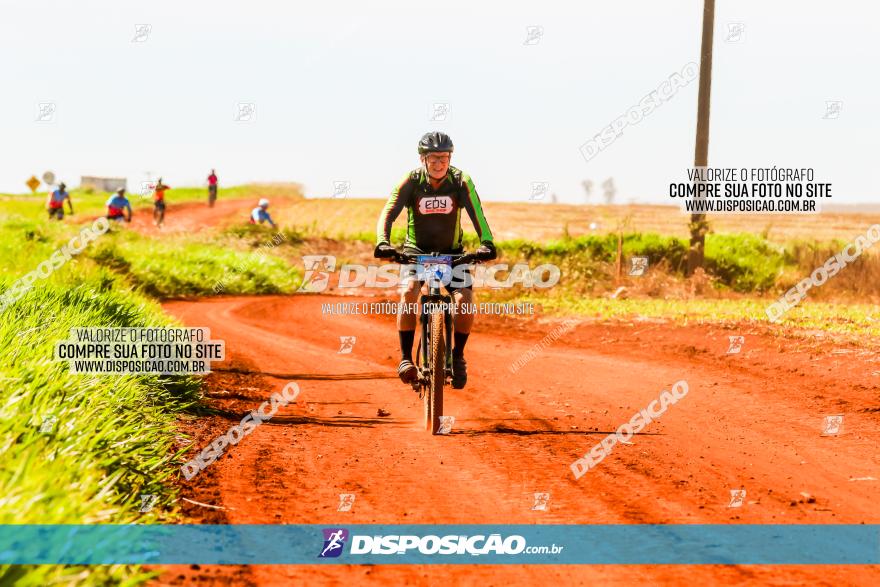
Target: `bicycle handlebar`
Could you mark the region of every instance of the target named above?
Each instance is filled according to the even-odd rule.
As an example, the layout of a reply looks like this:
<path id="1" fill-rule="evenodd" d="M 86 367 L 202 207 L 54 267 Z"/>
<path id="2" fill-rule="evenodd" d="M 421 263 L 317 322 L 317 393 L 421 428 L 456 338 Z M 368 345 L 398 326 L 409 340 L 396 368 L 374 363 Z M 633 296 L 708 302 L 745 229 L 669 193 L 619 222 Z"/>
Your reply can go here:
<path id="1" fill-rule="evenodd" d="M 447 254 L 432 253 L 424 255 L 435 256 L 440 256 L 440 255 L 452 257 L 452 261 L 451 266 L 453 267 L 464 264 L 467 264 L 474 261 L 478 262 L 482 259 L 478 259 L 476 253 Z M 395 249 L 394 254 L 391 258 L 401 264 L 414 264 L 417 260 L 418 255 L 411 255 L 399 250 Z"/>

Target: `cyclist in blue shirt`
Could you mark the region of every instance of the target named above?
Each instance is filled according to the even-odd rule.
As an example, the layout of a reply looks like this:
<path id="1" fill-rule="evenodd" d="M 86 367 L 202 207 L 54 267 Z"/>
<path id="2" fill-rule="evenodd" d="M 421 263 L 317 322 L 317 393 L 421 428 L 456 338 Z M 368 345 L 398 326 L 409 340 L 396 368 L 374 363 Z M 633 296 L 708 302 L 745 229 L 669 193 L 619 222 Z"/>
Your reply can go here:
<path id="1" fill-rule="evenodd" d="M 64 216 L 64 211 L 63 207 L 65 200 L 68 204 L 71 216 L 74 213 L 71 200 L 69 194 L 66 190 L 66 186 L 63 182 L 59 184 L 58 189 L 57 189 L 50 193 L 47 202 L 47 207 L 49 215 L 49 218 L 57 218 L 58 220 L 62 220 Z"/>
<path id="2" fill-rule="evenodd" d="M 253 224 L 268 222 L 274 229 L 276 225 L 273 221 L 267 210 L 269 206 L 269 200 L 264 198 L 259 201 L 258 206 L 252 210 L 250 217 L 250 223 Z"/>
<path id="3" fill-rule="evenodd" d="M 119 188 L 114 196 L 107 200 L 107 214 L 106 216 L 109 220 L 131 222 L 132 210 L 129 200 L 125 196 L 125 188 Z M 127 209 L 127 215 L 124 213 Z"/>

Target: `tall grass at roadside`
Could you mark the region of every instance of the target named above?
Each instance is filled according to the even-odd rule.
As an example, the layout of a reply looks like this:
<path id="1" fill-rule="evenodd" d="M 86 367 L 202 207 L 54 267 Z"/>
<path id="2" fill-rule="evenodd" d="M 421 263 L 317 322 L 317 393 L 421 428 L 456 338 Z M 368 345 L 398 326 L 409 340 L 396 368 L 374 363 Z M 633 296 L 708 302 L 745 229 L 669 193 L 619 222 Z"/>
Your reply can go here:
<path id="1" fill-rule="evenodd" d="M 89 261 L 83 252 L 44 280 L 39 278 L 29 292 L 0 313 L 0 524 L 120 523 L 174 519 L 174 493 L 167 482 L 176 471 L 172 443 L 178 414 L 197 400 L 198 381 L 185 377 L 72 375 L 64 362 L 53 360 L 55 342 L 68 338 L 70 327 L 99 326 L 160 326 L 172 324 L 156 303 L 129 289 L 121 278 Z M 0 291 L 5 291 L 16 279 L 49 257 L 59 244 L 72 236 L 67 225 L 28 226 L 23 220 L 0 224 Z M 0 566 L 0 584 L 35 585 L 62 584 L 108 585 L 138 583 L 147 576 L 135 567 L 118 565 L 90 567 L 48 566 Z M 141 493 L 159 496 L 150 513 L 139 513 Z M 37 237 L 24 237 L 29 230 Z"/>
<path id="2" fill-rule="evenodd" d="M 559 266 L 566 280 L 580 293 L 590 292 L 595 284 L 613 281 L 619 238 L 613 234 L 563 239 L 542 243 L 520 240 L 511 240 L 498 243 L 499 251 L 507 263 L 524 260 L 534 264 L 553 263 Z M 706 237 L 705 263 L 706 272 L 714 278 L 717 284 L 737 292 L 764 291 L 772 287 L 783 265 L 783 250 L 754 235 L 744 234 L 731 235 L 713 234 Z M 651 268 L 660 266 L 666 271 L 683 277 L 688 247 L 686 239 L 647 233 L 627 233 L 622 236 L 621 248 L 624 274 L 629 271 L 629 260 L 633 257 L 647 257 Z M 469 246 L 478 246 L 474 237 Z"/>
<path id="3" fill-rule="evenodd" d="M 300 272 L 279 256 L 268 254 L 261 255 L 247 250 L 240 250 L 213 242 L 209 236 L 201 240 L 186 235 L 166 237 L 160 240 L 147 238 L 135 233 L 119 231 L 110 238 L 100 240 L 88 254 L 98 263 L 125 275 L 129 281 L 150 295 L 162 298 L 185 296 L 227 294 L 231 295 L 292 293 L 301 283 Z"/>
<path id="4" fill-rule="evenodd" d="M 821 286 L 812 288 L 809 292 L 810 298 L 827 300 L 840 296 L 844 291 L 851 299 L 874 300 L 880 298 L 880 243 L 860 255 L 857 259 L 849 263 Z M 855 240 L 855 235 L 851 241 L 838 240 L 826 243 L 822 243 L 800 240 L 790 243 L 786 248 L 786 257 L 790 267 L 779 279 L 779 290 L 787 290 L 809 275 L 816 269 L 823 266 L 827 260 L 838 254 L 849 244 Z M 853 249 L 847 251 L 852 254 Z"/>

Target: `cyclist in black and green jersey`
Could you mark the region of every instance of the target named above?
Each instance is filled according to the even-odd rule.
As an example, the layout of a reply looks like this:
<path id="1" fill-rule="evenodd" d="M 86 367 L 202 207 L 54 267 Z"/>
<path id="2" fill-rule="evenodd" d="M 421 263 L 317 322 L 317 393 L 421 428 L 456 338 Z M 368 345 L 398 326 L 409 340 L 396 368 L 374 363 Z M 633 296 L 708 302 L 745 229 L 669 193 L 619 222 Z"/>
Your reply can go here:
<path id="1" fill-rule="evenodd" d="M 422 166 L 408 173 L 393 191 L 380 216 L 377 227 L 377 244 L 374 254 L 376 258 L 391 258 L 396 250 L 390 244 L 390 233 L 393 222 L 406 207 L 408 216 L 407 233 L 403 251 L 409 255 L 436 253 L 455 254 L 462 252 L 461 210 L 465 209 L 478 234 L 481 245 L 475 252 L 479 260 L 491 260 L 497 257 L 492 235 L 473 182 L 466 173 L 450 165 L 453 143 L 445 133 L 434 132 L 423 135 L 418 147 Z M 452 384 L 455 389 L 463 389 L 467 380 L 466 362 L 463 353 L 474 319 L 474 312 L 457 312 L 454 321 L 453 369 Z M 402 356 L 398 369 L 401 380 L 408 383 L 417 378 L 417 370 L 411 357 L 416 325 L 416 315 L 410 312 L 398 312 L 399 341 Z M 473 304 L 472 281 L 468 275 L 463 283 L 450 285 L 455 304 Z M 409 278 L 402 288 L 401 302 L 410 307 L 417 301 L 422 282 Z"/>

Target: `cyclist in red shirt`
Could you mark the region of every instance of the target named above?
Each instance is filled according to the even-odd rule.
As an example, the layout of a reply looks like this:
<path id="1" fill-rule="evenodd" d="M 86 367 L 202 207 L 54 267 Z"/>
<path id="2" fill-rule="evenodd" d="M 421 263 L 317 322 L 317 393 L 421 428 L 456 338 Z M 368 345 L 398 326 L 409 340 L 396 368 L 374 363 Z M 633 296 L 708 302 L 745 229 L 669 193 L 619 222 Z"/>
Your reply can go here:
<path id="1" fill-rule="evenodd" d="M 210 174 L 207 179 L 208 181 L 209 203 L 209 207 L 213 207 L 214 204 L 217 198 L 217 187 L 218 180 L 214 169 L 212 169 Z"/>

